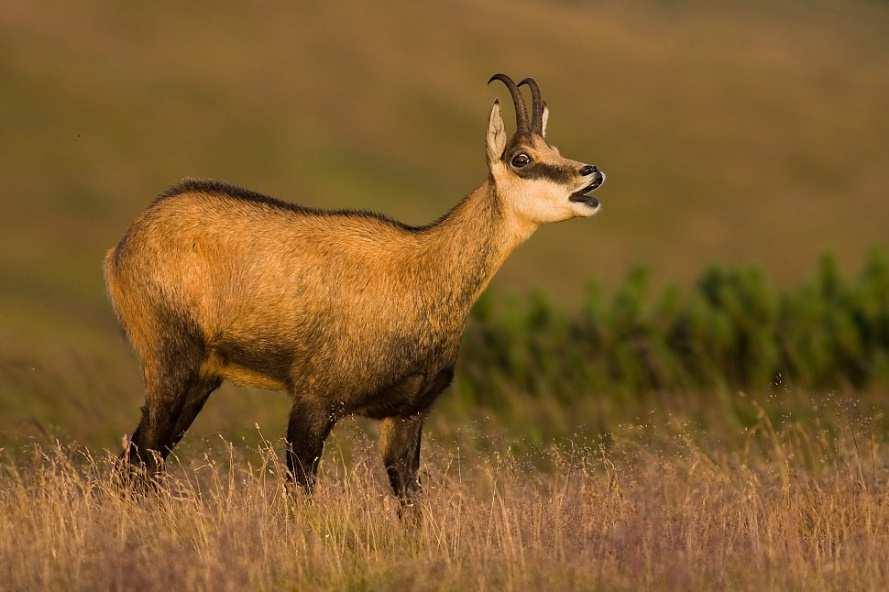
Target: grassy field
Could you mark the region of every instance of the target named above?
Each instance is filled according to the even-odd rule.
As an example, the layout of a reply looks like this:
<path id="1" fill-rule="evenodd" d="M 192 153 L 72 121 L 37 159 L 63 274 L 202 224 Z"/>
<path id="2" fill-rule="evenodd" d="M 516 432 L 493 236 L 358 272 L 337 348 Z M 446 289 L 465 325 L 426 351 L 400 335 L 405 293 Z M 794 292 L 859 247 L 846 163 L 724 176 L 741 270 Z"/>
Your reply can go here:
<path id="1" fill-rule="evenodd" d="M 591 280 L 642 317 L 649 336 L 661 337 L 653 299 L 621 298 L 619 288 L 634 263 L 651 269 L 651 296 L 668 283 L 687 291 L 709 265 L 755 266 L 781 290 L 809 279 L 821 253 L 831 252 L 845 277 L 857 272 L 872 246 L 886 252 L 889 217 L 889 3 L 877 1 L 615 1 L 388 3 L 386 9 L 352 0 L 334 3 L 215 3 L 212 9 L 167 2 L 125 7 L 109 0 L 80 2 L 8 3 L 0 12 L 0 370 L 0 589 L 617 589 L 735 589 L 876 590 L 889 588 L 889 394 L 878 380 L 856 393 L 848 380 L 819 390 L 763 379 L 750 393 L 732 383 L 705 389 L 590 388 L 556 396 L 534 380 L 535 368 L 513 366 L 524 355 L 556 376 L 562 339 L 587 312 Z M 184 177 L 217 177 L 305 205 L 378 209 L 412 224 L 438 217 L 484 178 L 483 134 L 490 102 L 504 91 L 484 83 L 496 71 L 537 77 L 552 111 L 548 136 L 569 156 L 596 163 L 608 173 L 601 216 L 543 228 L 505 265 L 486 304 L 516 352 L 484 388 L 470 392 L 460 382 L 435 406 L 424 453 L 426 492 L 412 521 L 399 521 L 374 449 L 374 424 L 351 419 L 338 426 L 324 456 L 321 488 L 312 502 L 284 490 L 278 459 L 289 403 L 285 396 L 223 385 L 189 432 L 157 494 L 132 499 L 111 481 L 108 458 L 135 426 L 143 396 L 139 368 L 114 323 L 101 281 L 101 257 L 154 195 Z M 545 332 L 505 305 L 505 293 L 540 292 L 555 308 Z M 603 363 L 644 348 L 618 323 L 626 310 L 608 304 Z M 827 300 L 811 315 L 849 344 Z M 474 323 L 467 350 L 479 351 L 480 324 Z M 874 364 L 884 378 L 889 358 L 877 351 Z M 804 314 L 793 333 L 807 346 Z M 516 319 L 530 322 L 525 335 L 512 335 Z M 877 314 L 867 330 L 889 331 Z"/>
<path id="2" fill-rule="evenodd" d="M 263 447 L 253 450 L 221 441 L 175 462 L 155 493 L 133 498 L 113 482 L 107 460 L 82 449 L 37 448 L 26 458 L 0 463 L 0 580 L 7 589 L 376 590 L 726 590 L 800 589 L 809 590 L 881 590 L 889 586 L 889 449 L 867 416 L 834 403 L 823 408 L 824 424 L 786 420 L 774 425 L 764 411 L 749 430 L 725 429 L 718 438 L 698 431 L 680 412 L 617 428 L 607 440 L 573 440 L 529 454 L 512 451 L 507 441 L 493 441 L 485 452 L 436 441 L 425 450 L 424 497 L 399 520 L 370 441 L 354 433 L 348 462 L 339 443 L 327 450 L 317 494 L 310 500 L 284 487 L 276 451 Z"/>

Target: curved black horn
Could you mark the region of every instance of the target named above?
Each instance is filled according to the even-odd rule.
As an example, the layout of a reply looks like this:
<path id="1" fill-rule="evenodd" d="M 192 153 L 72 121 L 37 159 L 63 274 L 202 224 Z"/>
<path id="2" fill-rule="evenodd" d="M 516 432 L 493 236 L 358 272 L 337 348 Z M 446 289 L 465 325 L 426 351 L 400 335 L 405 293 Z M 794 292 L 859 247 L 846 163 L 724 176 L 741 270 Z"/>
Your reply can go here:
<path id="1" fill-rule="evenodd" d="M 529 132 L 528 118 L 523 99 L 521 93 L 516 84 L 512 79 L 504 74 L 499 73 L 492 76 L 488 81 L 489 84 L 495 80 L 499 80 L 505 84 L 511 95 L 514 103 L 516 116 L 517 133 L 525 132 Z"/>
<path id="2" fill-rule="evenodd" d="M 544 103 L 541 98 L 541 91 L 536 81 L 532 78 L 528 77 L 519 82 L 517 86 L 527 85 L 530 88 L 532 97 L 532 113 L 531 130 L 538 134 L 542 134 Z"/>

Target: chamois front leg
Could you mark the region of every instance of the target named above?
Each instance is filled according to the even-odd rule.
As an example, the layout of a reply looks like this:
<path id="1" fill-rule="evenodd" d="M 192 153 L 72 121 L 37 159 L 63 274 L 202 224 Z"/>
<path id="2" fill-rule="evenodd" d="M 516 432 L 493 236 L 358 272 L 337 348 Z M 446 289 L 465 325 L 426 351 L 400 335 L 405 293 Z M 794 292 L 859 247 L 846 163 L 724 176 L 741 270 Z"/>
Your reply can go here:
<path id="1" fill-rule="evenodd" d="M 420 484 L 417 475 L 420 461 L 421 438 L 424 414 L 416 414 L 408 417 L 397 417 L 387 418 L 382 421 L 380 432 L 380 444 L 382 451 L 384 463 L 391 486 L 395 494 L 403 504 L 410 503 L 420 489 Z"/>
<path id="2" fill-rule="evenodd" d="M 323 449 L 324 441 L 329 434 L 336 420 L 335 414 L 326 406 L 306 398 L 295 398 L 290 414 L 286 438 L 286 461 L 291 480 L 302 487 L 307 494 L 311 494 L 315 484 L 317 469 Z"/>

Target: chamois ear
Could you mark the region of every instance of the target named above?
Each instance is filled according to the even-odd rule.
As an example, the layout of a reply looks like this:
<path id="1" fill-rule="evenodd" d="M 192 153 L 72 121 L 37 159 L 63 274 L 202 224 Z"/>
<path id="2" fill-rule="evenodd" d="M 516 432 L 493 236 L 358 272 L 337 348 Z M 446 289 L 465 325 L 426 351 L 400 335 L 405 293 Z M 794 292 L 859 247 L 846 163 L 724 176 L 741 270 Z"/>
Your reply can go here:
<path id="1" fill-rule="evenodd" d="M 501 114 L 499 100 L 495 99 L 490 114 L 486 140 L 487 157 L 490 166 L 500 160 L 504 152 L 507 143 L 505 128 Z"/>
<path id="2" fill-rule="evenodd" d="M 549 114 L 549 110 L 547 105 L 544 101 L 543 106 L 541 132 L 540 131 L 541 136 L 545 138 L 546 134 Z"/>

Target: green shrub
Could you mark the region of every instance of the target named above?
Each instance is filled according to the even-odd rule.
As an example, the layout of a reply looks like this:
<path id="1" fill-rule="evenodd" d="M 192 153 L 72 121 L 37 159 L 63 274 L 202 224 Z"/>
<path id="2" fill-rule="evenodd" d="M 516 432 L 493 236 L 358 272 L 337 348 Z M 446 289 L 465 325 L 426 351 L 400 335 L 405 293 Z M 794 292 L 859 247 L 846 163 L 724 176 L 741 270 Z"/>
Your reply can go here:
<path id="1" fill-rule="evenodd" d="M 518 390 L 536 396 L 553 396 L 566 401 L 595 392 L 607 391 L 617 396 L 652 391 L 728 388 L 747 390 L 768 389 L 786 385 L 817 389 L 864 388 L 889 379 L 889 262 L 883 252 L 875 251 L 857 277 L 844 277 L 832 256 L 823 256 L 812 279 L 793 290 L 777 291 L 758 269 L 708 268 L 688 292 L 671 285 L 653 297 L 647 272 L 640 268 L 634 269 L 609 299 L 596 283 L 589 286 L 579 311 L 568 316 L 536 293 L 524 300 L 487 295 L 477 306 L 464 342 L 459 390 L 467 397 L 496 404 L 503 393 Z"/>

